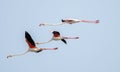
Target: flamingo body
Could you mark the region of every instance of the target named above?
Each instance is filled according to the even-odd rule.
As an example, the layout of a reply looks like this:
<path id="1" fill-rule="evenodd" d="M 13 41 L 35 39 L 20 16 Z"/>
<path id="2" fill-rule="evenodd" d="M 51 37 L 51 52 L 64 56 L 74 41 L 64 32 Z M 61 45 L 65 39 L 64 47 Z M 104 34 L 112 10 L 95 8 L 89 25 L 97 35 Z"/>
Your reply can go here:
<path id="1" fill-rule="evenodd" d="M 40 48 L 36 47 L 36 45 L 34 41 L 30 35 L 26 30 L 25 32 L 25 38 L 27 43 L 29 47 L 27 51 L 23 53 L 14 55 L 8 55 L 7 58 L 15 56 L 20 56 L 25 54 L 29 52 L 33 52 L 38 53 L 44 50 L 57 50 L 59 48 Z"/>
<path id="2" fill-rule="evenodd" d="M 58 31 L 54 31 L 52 32 L 53 34 L 53 40 L 60 40 L 66 44 L 67 44 L 66 40 L 61 37 L 59 32 Z"/>
<path id="3" fill-rule="evenodd" d="M 78 39 L 80 37 L 62 37 L 60 34 L 60 32 L 56 31 L 51 32 L 53 33 L 53 38 L 51 39 L 56 40 L 60 40 L 66 44 L 67 44 L 67 41 L 64 39 Z"/>
<path id="4" fill-rule="evenodd" d="M 64 19 L 60 20 L 64 23 L 71 24 L 82 22 L 91 23 L 99 23 L 99 20 L 93 20 L 95 21 L 88 20 L 84 20 L 72 19 Z"/>
<path id="5" fill-rule="evenodd" d="M 71 24 L 80 22 L 80 20 L 76 19 L 68 19 L 62 20 L 64 19 L 60 20 L 64 23 L 66 23 Z"/>

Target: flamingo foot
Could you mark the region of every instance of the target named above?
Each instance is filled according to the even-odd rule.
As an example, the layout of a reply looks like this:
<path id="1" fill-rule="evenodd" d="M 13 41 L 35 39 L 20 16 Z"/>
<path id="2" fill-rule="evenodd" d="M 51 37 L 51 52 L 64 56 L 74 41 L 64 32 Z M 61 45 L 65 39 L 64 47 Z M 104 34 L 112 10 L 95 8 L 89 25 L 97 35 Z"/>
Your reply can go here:
<path id="1" fill-rule="evenodd" d="M 99 23 L 101 21 L 97 20 L 96 21 L 95 23 Z"/>
<path id="2" fill-rule="evenodd" d="M 59 48 L 54 48 L 54 50 L 57 50 Z"/>
<path id="3" fill-rule="evenodd" d="M 79 39 L 79 37 L 75 37 L 75 39 Z"/>

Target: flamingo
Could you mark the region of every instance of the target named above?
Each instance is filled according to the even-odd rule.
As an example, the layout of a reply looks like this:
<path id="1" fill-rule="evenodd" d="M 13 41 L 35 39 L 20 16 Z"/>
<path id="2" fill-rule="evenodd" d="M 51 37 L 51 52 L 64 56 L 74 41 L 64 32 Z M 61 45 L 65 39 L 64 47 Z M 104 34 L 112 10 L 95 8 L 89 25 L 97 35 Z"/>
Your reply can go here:
<path id="1" fill-rule="evenodd" d="M 55 47 L 57 48 L 40 48 L 36 47 L 36 45 L 34 41 L 30 35 L 26 30 L 25 33 L 25 38 L 27 43 L 29 47 L 27 51 L 23 53 L 19 54 L 12 55 L 8 55 L 7 58 L 15 56 L 20 56 L 25 54 L 29 52 L 33 52 L 38 53 L 44 50 L 57 50 L 59 48 Z"/>
<path id="2" fill-rule="evenodd" d="M 99 23 L 99 20 L 95 20 L 93 21 L 89 20 L 85 20 L 73 19 L 62 19 L 61 21 L 64 23 L 72 24 L 81 22 L 92 23 L 97 23 L 95 24 Z"/>
<path id="3" fill-rule="evenodd" d="M 67 41 L 64 39 L 79 39 L 79 37 L 68 37 L 62 36 L 61 37 L 60 32 L 56 31 L 52 31 L 53 36 L 52 39 L 47 42 L 39 43 L 41 42 L 36 42 L 36 44 L 41 44 L 48 43 L 54 40 L 55 41 L 56 41 L 60 40 L 66 44 L 67 44 Z"/>
<path id="4" fill-rule="evenodd" d="M 63 23 L 56 24 L 52 24 L 42 23 L 38 26 L 57 26 L 67 24 L 73 24 L 81 22 L 89 23 L 93 23 L 98 24 L 99 22 L 99 20 L 85 20 L 73 19 L 62 19 L 61 22 Z"/>

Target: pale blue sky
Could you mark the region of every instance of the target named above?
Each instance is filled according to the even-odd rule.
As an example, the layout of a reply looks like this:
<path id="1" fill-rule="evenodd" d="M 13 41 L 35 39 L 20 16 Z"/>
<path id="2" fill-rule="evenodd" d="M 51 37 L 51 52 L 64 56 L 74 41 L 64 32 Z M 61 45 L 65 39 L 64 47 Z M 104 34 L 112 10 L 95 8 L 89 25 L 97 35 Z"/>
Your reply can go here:
<path id="1" fill-rule="evenodd" d="M 1 66 L 0 72 L 120 72 L 120 37 L 120 19 L 120 8 L 119 10 L 120 5 L 120 1 L 118 0 L 58 0 L 6 0 L 0 0 L 0 35 L 1 33 L 0 42 L 1 46 L 0 55 L 0 68 Z M 13 54 L 20 53 L 26 51 L 28 47 L 25 41 L 24 36 L 24 32 L 27 31 L 29 32 L 35 41 L 37 41 L 44 42 L 49 40 L 52 36 L 52 35 L 49 31 L 51 30 L 56 30 L 61 32 L 61 35 L 66 36 L 80 36 L 80 40 L 67 40 L 68 44 L 66 45 L 63 43 L 59 41 L 57 42 L 53 42 L 46 44 L 39 45 L 38 47 L 58 47 L 60 48 L 56 51 L 44 51 L 40 53 L 36 54 L 37 53 L 29 53 L 25 55 L 8 59 L 6 57 L 7 55 L 12 53 Z M 66 18 L 73 18 L 91 20 L 99 19 L 100 23 L 96 25 L 95 24 L 81 23 L 76 24 L 72 25 L 66 25 L 55 27 L 38 27 L 39 23 L 43 22 L 52 23 L 59 23 L 61 19 L 65 19 Z"/>

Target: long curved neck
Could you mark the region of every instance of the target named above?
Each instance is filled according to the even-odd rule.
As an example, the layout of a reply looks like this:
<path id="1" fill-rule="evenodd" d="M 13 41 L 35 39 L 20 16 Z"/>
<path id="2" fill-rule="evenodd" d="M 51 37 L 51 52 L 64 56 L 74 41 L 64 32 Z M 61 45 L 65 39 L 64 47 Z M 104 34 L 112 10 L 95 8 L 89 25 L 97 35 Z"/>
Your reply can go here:
<path id="1" fill-rule="evenodd" d="M 38 26 L 56 26 L 63 25 L 65 23 L 57 24 L 50 24 L 44 23 L 46 24 L 41 24 Z"/>
<path id="2" fill-rule="evenodd" d="M 46 42 L 36 42 L 36 44 L 43 44 L 48 43 L 52 41 L 52 39 Z"/>
<path id="3" fill-rule="evenodd" d="M 16 54 L 7 56 L 7 58 L 15 56 L 20 56 L 25 54 L 29 52 L 29 50 L 25 52 L 20 54 Z"/>
<path id="4" fill-rule="evenodd" d="M 12 55 L 15 56 L 20 56 L 25 54 L 29 52 L 30 51 L 26 51 L 26 52 L 19 54 Z"/>

